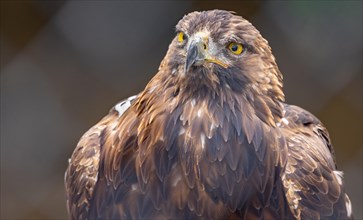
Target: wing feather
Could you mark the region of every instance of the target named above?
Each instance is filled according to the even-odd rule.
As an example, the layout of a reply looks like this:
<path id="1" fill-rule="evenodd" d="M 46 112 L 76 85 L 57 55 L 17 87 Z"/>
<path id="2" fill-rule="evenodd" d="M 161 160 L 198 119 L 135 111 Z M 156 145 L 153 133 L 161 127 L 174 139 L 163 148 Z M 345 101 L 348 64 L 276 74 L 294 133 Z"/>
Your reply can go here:
<path id="1" fill-rule="evenodd" d="M 67 206 L 72 219 L 82 218 L 82 219 L 87 217 L 95 186 L 98 180 L 98 176 L 100 157 L 100 149 L 103 144 L 104 129 L 106 128 L 107 124 L 114 117 L 113 114 L 107 116 L 83 135 L 72 155 L 71 159 L 69 159 L 69 164 L 65 176 L 65 180 L 67 199 Z"/>
<path id="2" fill-rule="evenodd" d="M 99 179 L 99 174 L 101 163 L 101 152 L 106 145 L 117 145 L 119 141 L 116 137 L 112 143 L 108 143 L 110 132 L 112 133 L 119 118 L 129 107 L 131 102 L 133 101 L 135 97 L 131 97 L 122 101 L 110 110 L 109 114 L 102 119 L 82 136 L 69 160 L 69 164 L 65 174 L 65 182 L 67 201 L 67 207 L 72 219 L 87 219 L 93 202 L 93 198 Z M 120 168 L 111 164 L 109 165 L 114 169 L 118 169 Z M 116 177 L 111 177 L 111 179 L 116 179 Z M 112 187 L 117 188 L 117 184 Z M 116 175 L 119 172 L 115 172 Z"/>
<path id="3" fill-rule="evenodd" d="M 350 219 L 353 217 L 347 212 L 342 212 L 337 210 L 346 210 L 347 202 L 344 186 L 335 175 L 336 167 L 333 149 L 330 142 L 328 133 L 319 120 L 310 113 L 296 106 L 285 105 L 285 119 L 289 123 L 281 123 L 281 130 L 286 138 L 288 146 L 288 157 L 286 166 L 281 176 L 287 201 L 292 212 L 297 219 Z"/>

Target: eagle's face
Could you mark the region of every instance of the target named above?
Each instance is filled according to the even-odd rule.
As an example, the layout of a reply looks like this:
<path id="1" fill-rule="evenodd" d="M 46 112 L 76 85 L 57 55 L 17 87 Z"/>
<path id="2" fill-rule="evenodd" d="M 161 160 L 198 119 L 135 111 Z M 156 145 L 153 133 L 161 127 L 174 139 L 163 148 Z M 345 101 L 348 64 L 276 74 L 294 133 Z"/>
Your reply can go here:
<path id="1" fill-rule="evenodd" d="M 266 94 L 268 90 L 276 90 L 272 94 L 277 96 L 278 99 L 282 97 L 282 78 L 267 42 L 253 25 L 241 17 L 225 11 L 217 10 L 212 11 L 194 12 L 187 15 L 176 25 L 176 35 L 171 44 L 165 59 L 167 63 L 165 68 L 169 70 L 169 73 L 179 78 L 178 84 L 193 84 L 193 89 L 199 85 L 216 90 L 216 88 L 231 88 L 232 91 L 240 93 L 251 87 L 260 90 L 259 92 Z"/>
<path id="2" fill-rule="evenodd" d="M 231 18 L 234 17 L 230 14 L 225 12 L 220 14 L 215 13 L 215 20 L 212 21 L 206 18 L 206 12 L 201 14 L 197 12 L 187 15 L 181 20 L 177 26 L 177 35 L 173 42 L 178 49 L 176 50 L 182 57 L 181 64 L 184 64 L 184 74 L 199 72 L 194 70 L 207 69 L 207 72 L 215 72 L 221 69 L 226 69 L 236 67 L 240 67 L 243 63 L 243 58 L 251 53 L 253 48 L 248 41 L 244 39 L 243 32 L 237 30 L 241 30 L 244 26 L 242 22 L 235 23 L 238 25 L 237 29 L 228 31 Z"/>

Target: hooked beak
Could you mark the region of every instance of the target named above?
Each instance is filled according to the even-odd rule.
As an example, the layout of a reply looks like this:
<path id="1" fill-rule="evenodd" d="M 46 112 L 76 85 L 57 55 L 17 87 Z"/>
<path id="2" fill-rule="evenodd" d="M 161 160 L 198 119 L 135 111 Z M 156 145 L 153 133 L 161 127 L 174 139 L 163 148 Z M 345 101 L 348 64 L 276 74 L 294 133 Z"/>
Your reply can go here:
<path id="1" fill-rule="evenodd" d="M 187 51 L 187 53 L 185 65 L 185 73 L 189 72 L 190 67 L 194 65 L 197 66 L 202 65 L 206 62 L 215 63 L 225 68 L 229 67 L 226 64 L 210 55 L 208 48 L 208 45 L 205 39 L 198 38 L 196 39 L 195 39 L 191 42 Z"/>

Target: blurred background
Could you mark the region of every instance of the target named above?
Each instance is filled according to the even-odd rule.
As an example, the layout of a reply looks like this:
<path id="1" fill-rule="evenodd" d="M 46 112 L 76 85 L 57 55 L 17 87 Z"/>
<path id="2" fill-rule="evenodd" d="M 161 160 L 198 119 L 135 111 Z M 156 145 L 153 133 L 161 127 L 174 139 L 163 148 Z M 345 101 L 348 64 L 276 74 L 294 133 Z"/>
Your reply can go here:
<path id="1" fill-rule="evenodd" d="M 362 220 L 362 1 L 274 1 L 268 2 L 202 1 L 7 1 L 1 0 L 0 53 L 1 63 L 1 219 L 67 219 L 63 179 L 68 159 L 81 135 L 107 113 L 116 102 L 141 91 L 155 73 L 173 37 L 176 23 L 187 13 L 192 11 L 220 8 L 234 11 L 251 21 L 270 43 L 284 77 L 286 102 L 304 107 L 319 117 L 329 130 L 337 156 L 339 168 L 345 172 L 346 187 L 352 201 L 356 218 Z"/>

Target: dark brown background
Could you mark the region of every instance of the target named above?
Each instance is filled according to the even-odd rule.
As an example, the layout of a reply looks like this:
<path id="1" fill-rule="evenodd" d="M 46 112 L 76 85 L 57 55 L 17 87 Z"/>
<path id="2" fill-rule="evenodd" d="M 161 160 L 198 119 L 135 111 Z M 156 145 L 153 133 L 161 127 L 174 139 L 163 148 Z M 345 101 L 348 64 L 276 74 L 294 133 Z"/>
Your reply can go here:
<path id="1" fill-rule="evenodd" d="M 329 129 L 337 155 L 339 168 L 344 170 L 346 185 L 352 201 L 356 217 L 362 219 L 362 1 L 317 1 L 271 2 L 267 3 L 251 2 L 244 3 L 221 1 L 212 2 L 200 1 L 140 1 L 136 2 L 100 1 L 2 1 L 1 6 L 1 179 L 1 219 L 67 219 L 63 181 L 67 161 L 81 135 L 107 113 L 108 109 L 118 101 L 142 90 L 148 81 L 156 72 L 159 64 L 174 34 L 174 26 L 183 15 L 191 11 L 217 8 L 232 10 L 250 20 L 270 43 L 284 77 L 287 102 L 302 106 L 317 115 Z"/>

